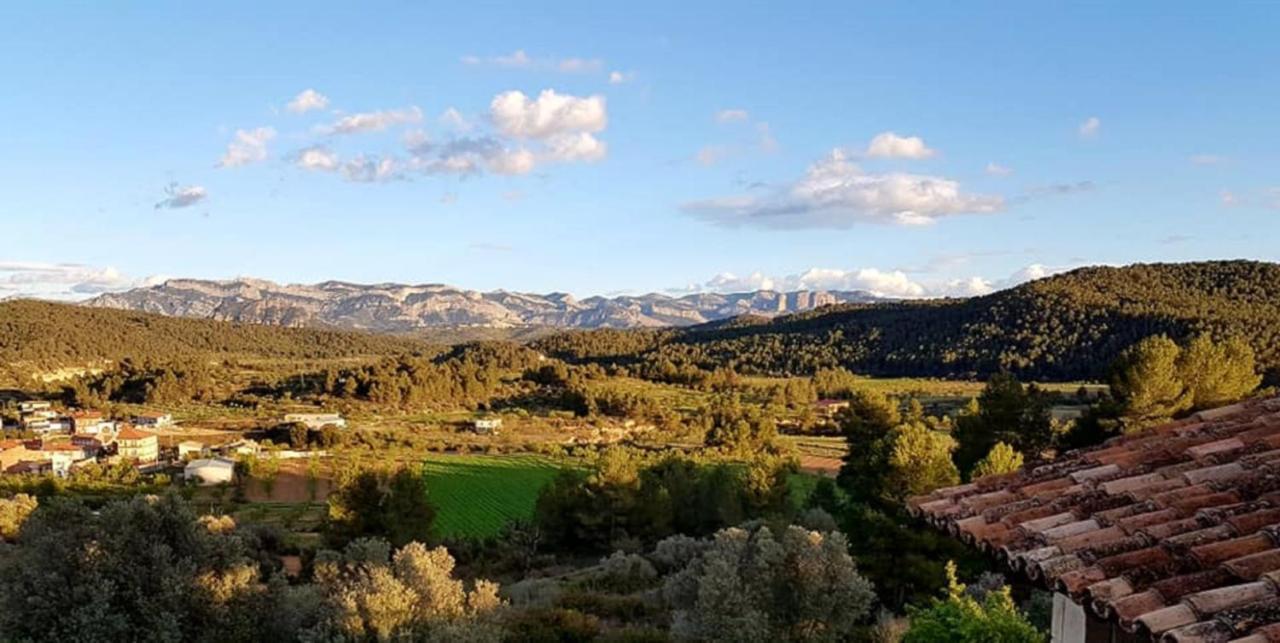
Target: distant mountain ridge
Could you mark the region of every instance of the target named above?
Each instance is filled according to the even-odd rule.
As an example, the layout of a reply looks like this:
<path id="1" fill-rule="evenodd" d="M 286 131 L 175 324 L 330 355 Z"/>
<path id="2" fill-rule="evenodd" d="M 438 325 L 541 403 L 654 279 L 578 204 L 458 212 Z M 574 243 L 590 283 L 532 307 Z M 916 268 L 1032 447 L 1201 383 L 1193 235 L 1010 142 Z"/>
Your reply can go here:
<path id="1" fill-rule="evenodd" d="M 1049 381 L 1100 380 L 1121 350 L 1146 337 L 1162 333 L 1180 342 L 1202 332 L 1217 338 L 1238 337 L 1250 343 L 1269 385 L 1280 385 L 1280 263 L 1232 260 L 1086 267 L 981 296 L 962 299 L 901 301 L 862 305 L 844 305 L 767 319 L 752 316 L 646 336 L 635 331 L 606 334 L 564 332 L 534 342 L 543 353 L 568 360 L 646 364 L 652 373 L 678 372 L 681 367 L 695 366 L 708 370 L 730 365 L 741 373 L 760 375 L 808 374 L 823 368 L 843 367 L 861 374 L 885 376 L 919 376 L 973 379 L 1007 371 L 1023 378 Z"/>
<path id="2" fill-rule="evenodd" d="M 700 293 L 676 297 L 654 293 L 634 296 L 594 297 L 578 300 L 565 293 L 534 294 L 505 291 L 478 292 L 439 284 L 412 285 L 392 283 L 368 284 L 328 281 L 312 285 L 284 285 L 261 279 L 242 278 L 233 280 L 172 279 L 159 285 L 100 295 L 84 303 L 89 306 L 155 313 L 172 316 L 296 327 L 332 328 L 384 332 L 409 332 L 428 328 L 469 327 L 507 328 L 536 327 L 591 329 L 689 326 L 748 314 L 768 317 L 809 311 L 825 305 L 885 301 L 862 291 L 805 291 L 779 292 L 764 290 L 732 294 Z"/>

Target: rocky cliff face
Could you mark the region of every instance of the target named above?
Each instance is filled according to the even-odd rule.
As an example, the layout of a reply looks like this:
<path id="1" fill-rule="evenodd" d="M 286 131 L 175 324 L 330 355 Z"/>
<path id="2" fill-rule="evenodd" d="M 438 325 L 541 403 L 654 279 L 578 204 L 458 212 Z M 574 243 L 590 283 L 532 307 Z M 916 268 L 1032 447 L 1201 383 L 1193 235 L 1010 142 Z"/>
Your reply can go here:
<path id="1" fill-rule="evenodd" d="M 477 292 L 442 285 L 356 284 L 334 281 L 311 285 L 284 285 L 248 278 L 229 281 L 174 279 L 160 285 L 103 295 L 88 301 L 86 305 L 148 312 L 168 315 L 286 326 L 330 327 L 388 332 L 403 332 L 436 327 L 497 327 L 625 328 L 692 325 L 747 314 L 768 316 L 802 311 L 828 304 L 877 301 L 875 297 L 863 292 L 780 292 L 766 291 L 726 294 L 701 293 L 677 297 L 655 294 L 577 299 L 564 293 L 536 294 L 501 291 Z"/>

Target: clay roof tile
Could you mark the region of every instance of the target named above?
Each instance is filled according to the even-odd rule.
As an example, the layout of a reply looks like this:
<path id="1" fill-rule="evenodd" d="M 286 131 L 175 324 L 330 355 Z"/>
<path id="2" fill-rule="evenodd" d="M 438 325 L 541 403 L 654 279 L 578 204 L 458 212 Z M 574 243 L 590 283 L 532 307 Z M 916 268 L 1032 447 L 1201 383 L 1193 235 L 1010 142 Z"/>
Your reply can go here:
<path id="1" fill-rule="evenodd" d="M 1175 477 L 1134 489 L 1126 493 L 1134 502 L 1142 502 L 1154 499 L 1154 498 L 1163 494 L 1176 493 L 1188 487 L 1187 483 L 1179 477 Z"/>
<path id="2" fill-rule="evenodd" d="M 1159 640 L 1163 643 L 1196 643 L 1225 642 L 1232 638 L 1234 632 L 1230 626 L 1217 620 L 1208 620 L 1195 623 L 1170 630 L 1164 633 Z"/>
<path id="3" fill-rule="evenodd" d="M 1128 624 L 1141 615 L 1160 609 L 1166 606 L 1159 593 L 1153 590 L 1149 590 L 1122 597 L 1110 603 L 1110 610 L 1118 619 L 1122 625 L 1128 629 Z"/>
<path id="4" fill-rule="evenodd" d="M 1193 547 L 1189 550 L 1189 555 L 1200 567 L 1205 568 L 1234 559 L 1269 550 L 1275 545 L 1268 536 L 1261 534 L 1254 534 Z"/>
<path id="5" fill-rule="evenodd" d="M 1199 614 L 1203 616 L 1209 616 L 1231 608 L 1241 607 L 1262 600 L 1276 597 L 1276 588 L 1270 583 L 1262 581 L 1255 581 L 1207 590 L 1184 597 L 1182 603 L 1190 606 Z"/>
<path id="6" fill-rule="evenodd" d="M 1280 508 L 1270 508 L 1228 517 L 1224 521 L 1233 527 L 1239 534 L 1248 534 L 1270 526 L 1280 524 Z"/>
<path id="7" fill-rule="evenodd" d="M 1073 485 L 1074 481 L 1067 477 L 1049 479 L 1041 482 L 1022 486 L 1019 490 L 1021 494 L 1027 497 L 1034 497 L 1040 494 L 1064 489 Z"/>
<path id="8" fill-rule="evenodd" d="M 1025 531 L 1029 532 L 1038 533 L 1063 525 L 1076 521 L 1074 514 L 1067 512 L 1058 513 L 1022 522 L 1018 526 Z"/>
<path id="9" fill-rule="evenodd" d="M 1178 519 L 1180 516 L 1174 509 L 1163 508 L 1158 510 L 1145 512 L 1117 520 L 1115 524 L 1127 533 L 1132 534 L 1150 526 L 1167 522 Z"/>
<path id="10" fill-rule="evenodd" d="M 1188 471 L 1183 474 L 1183 478 L 1191 485 L 1198 485 L 1205 482 L 1230 480 L 1244 475 L 1247 471 L 1243 465 L 1238 462 L 1229 462 L 1229 463 Z"/>
<path id="11" fill-rule="evenodd" d="M 1114 495 L 1125 493 L 1137 489 L 1143 488 L 1166 480 L 1161 474 L 1155 473 L 1147 473 L 1138 475 L 1121 478 L 1102 483 L 1099 487 L 1106 493 Z"/>
<path id="12" fill-rule="evenodd" d="M 1166 550 L 1158 546 L 1149 547 L 1100 559 L 1095 563 L 1105 572 L 1107 577 L 1117 576 L 1130 569 L 1141 566 L 1148 566 L 1155 567 L 1172 562 L 1172 558 Z"/>
<path id="13" fill-rule="evenodd" d="M 1109 527 L 1096 529 L 1065 538 L 1054 543 L 1063 551 L 1070 553 L 1100 545 L 1104 543 L 1120 540 L 1128 535 L 1118 527 Z"/>
<path id="14" fill-rule="evenodd" d="M 1171 502 L 1169 507 L 1184 514 L 1190 514 L 1204 508 L 1209 508 L 1227 504 L 1233 504 L 1240 501 L 1240 497 L 1235 491 L 1223 491 L 1214 493 L 1194 496 Z"/>
<path id="15" fill-rule="evenodd" d="M 1245 448 L 1245 443 L 1237 437 L 1232 437 L 1202 444 L 1189 448 L 1185 451 L 1188 455 L 1198 460 L 1211 455 L 1234 451 Z"/>
<path id="16" fill-rule="evenodd" d="M 1138 532 L 1153 542 L 1157 542 L 1181 535 L 1197 531 L 1205 527 L 1195 516 L 1151 525 L 1143 528 Z"/>
<path id="17" fill-rule="evenodd" d="M 1074 472 L 1070 474 L 1070 478 L 1074 481 L 1078 483 L 1114 476 L 1123 473 L 1121 467 L 1115 464 L 1108 464 Z"/>
<path id="18" fill-rule="evenodd" d="M 1280 569 L 1280 549 L 1274 548 L 1237 558 L 1222 563 L 1223 568 L 1238 578 L 1246 580 L 1256 580 L 1266 573 Z"/>

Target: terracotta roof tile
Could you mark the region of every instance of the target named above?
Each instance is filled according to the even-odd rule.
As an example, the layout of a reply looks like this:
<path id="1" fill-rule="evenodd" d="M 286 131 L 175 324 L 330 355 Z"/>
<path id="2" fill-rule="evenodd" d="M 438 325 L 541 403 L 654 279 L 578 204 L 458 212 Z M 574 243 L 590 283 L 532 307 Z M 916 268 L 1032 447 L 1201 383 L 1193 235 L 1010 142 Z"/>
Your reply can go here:
<path id="1" fill-rule="evenodd" d="M 1066 593 L 1100 616 L 1117 619 L 1124 627 L 1180 642 L 1246 639 L 1251 643 L 1280 642 L 1280 400 L 1280 396 L 1205 412 L 1134 435 L 1121 435 L 1096 448 L 1059 454 L 1056 459 L 1029 469 L 939 491 L 908 501 L 909 509 L 929 522 L 981 547 L 1034 581 Z"/>
<path id="2" fill-rule="evenodd" d="M 1269 526 L 1280 524 L 1280 508 L 1270 508 L 1225 518 L 1225 522 L 1233 527 L 1239 534 L 1249 534 Z"/>
<path id="3" fill-rule="evenodd" d="M 1168 631 L 1161 638 L 1161 642 L 1174 643 L 1193 643 L 1226 642 L 1232 638 L 1233 630 L 1229 625 L 1216 620 L 1210 620 L 1191 624 Z"/>
<path id="4" fill-rule="evenodd" d="M 1244 475 L 1246 471 L 1243 465 L 1238 462 L 1228 463 L 1189 471 L 1183 474 L 1183 478 L 1190 484 L 1197 485 L 1205 482 L 1229 480 Z"/>
<path id="5" fill-rule="evenodd" d="M 1280 570 L 1280 549 L 1273 548 L 1267 550 L 1226 561 L 1221 566 L 1239 579 L 1254 580 L 1271 571 Z"/>
<path id="6" fill-rule="evenodd" d="M 1280 636 L 1280 631 L 1270 625 L 1280 623 L 1280 599 L 1273 597 L 1243 606 L 1227 609 L 1217 614 L 1214 620 L 1229 627 L 1233 633 L 1257 632 L 1261 628 L 1269 628 L 1272 636 Z"/>
<path id="7" fill-rule="evenodd" d="M 1241 438 L 1232 437 L 1209 442 L 1188 448 L 1187 455 L 1194 457 L 1195 460 L 1200 460 L 1215 453 L 1234 451 L 1244 448 L 1244 443 Z"/>
<path id="8" fill-rule="evenodd" d="M 1207 568 L 1234 559 L 1269 550 L 1274 546 L 1272 540 L 1264 534 L 1256 533 L 1254 534 L 1203 545 L 1191 548 L 1189 555 L 1201 568 Z"/>
<path id="9" fill-rule="evenodd" d="M 1065 538 L 1055 544 L 1064 552 L 1072 553 L 1125 538 L 1127 535 L 1121 528 L 1114 527 L 1099 528 Z"/>
<path id="10" fill-rule="evenodd" d="M 1241 500 L 1240 495 L 1233 491 L 1224 491 L 1214 493 L 1192 496 L 1171 502 L 1169 507 L 1184 514 L 1191 513 L 1204 508 L 1209 508 L 1226 504 L 1234 504 Z"/>
<path id="11" fill-rule="evenodd" d="M 1249 643 L 1280 643 L 1280 623 L 1273 623 L 1254 629 L 1250 634 Z M 1237 639 L 1237 641 L 1242 641 L 1246 639 Z"/>
<path id="12" fill-rule="evenodd" d="M 1122 626 L 1128 629 L 1133 620 L 1147 613 L 1166 607 L 1165 601 L 1156 590 L 1148 590 L 1128 595 L 1113 602 L 1110 605 L 1112 615 L 1119 621 Z"/>
<path id="13" fill-rule="evenodd" d="M 1021 487 L 1020 492 L 1027 497 L 1034 497 L 1042 493 L 1057 491 L 1071 486 L 1075 483 L 1069 478 L 1063 477 L 1051 479 Z"/>

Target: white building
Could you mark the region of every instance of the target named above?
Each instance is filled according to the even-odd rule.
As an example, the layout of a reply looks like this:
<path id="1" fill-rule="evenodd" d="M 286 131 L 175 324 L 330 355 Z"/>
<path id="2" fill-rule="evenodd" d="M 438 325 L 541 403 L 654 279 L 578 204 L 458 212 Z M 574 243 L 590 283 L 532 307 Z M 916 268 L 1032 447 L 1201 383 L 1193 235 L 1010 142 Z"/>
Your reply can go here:
<path id="1" fill-rule="evenodd" d="M 346 424 L 345 420 L 340 414 L 334 413 L 316 413 L 312 414 L 304 413 L 293 413 L 285 415 L 283 421 L 288 424 L 300 423 L 305 425 L 311 429 L 319 429 L 325 426 L 330 425 L 339 428 L 345 428 Z"/>
<path id="2" fill-rule="evenodd" d="M 499 418 L 482 418 L 473 420 L 473 427 L 476 433 L 487 434 L 496 433 L 500 428 L 503 421 Z"/>
<path id="3" fill-rule="evenodd" d="M 177 444 L 177 452 L 179 460 L 186 460 L 190 457 L 201 457 L 207 454 L 208 450 L 206 446 L 202 443 L 197 441 L 184 441 Z"/>
<path id="4" fill-rule="evenodd" d="M 51 403 L 46 401 L 25 401 L 19 403 L 19 412 L 24 415 L 42 411 L 51 411 Z"/>
<path id="5" fill-rule="evenodd" d="M 231 482 L 234 476 L 235 468 L 235 461 L 219 457 L 217 458 L 201 459 L 193 460 L 184 467 L 184 479 L 195 482 L 203 486 Z"/>
<path id="6" fill-rule="evenodd" d="M 68 417 L 71 423 L 73 432 L 80 435 L 97 435 L 115 430 L 115 423 L 104 417 L 103 412 L 88 410 L 73 411 Z"/>
<path id="7" fill-rule="evenodd" d="M 155 428 L 167 427 L 173 424 L 173 420 L 171 415 L 166 413 L 143 413 L 133 417 L 133 424 L 140 427 Z"/>

